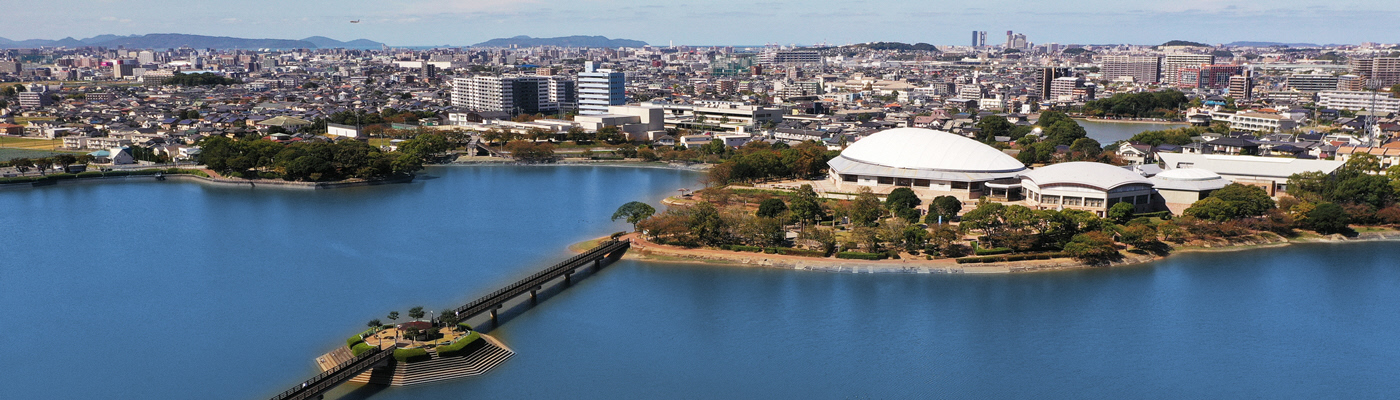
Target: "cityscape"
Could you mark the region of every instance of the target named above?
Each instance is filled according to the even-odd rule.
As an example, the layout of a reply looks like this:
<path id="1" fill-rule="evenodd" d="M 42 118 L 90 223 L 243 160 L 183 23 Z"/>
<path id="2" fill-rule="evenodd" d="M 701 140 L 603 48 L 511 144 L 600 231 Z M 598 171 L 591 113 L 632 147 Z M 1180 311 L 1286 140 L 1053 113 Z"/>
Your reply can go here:
<path id="1" fill-rule="evenodd" d="M 557 5 L 526 25 L 520 4 L 431 4 L 360 15 L 290 6 L 302 19 L 255 21 L 242 9 L 180 33 L 117 34 L 165 29 L 155 18 L 169 5 L 150 0 L 146 19 L 102 6 L 61 18 L 101 21 L 66 32 L 21 22 L 0 37 L 0 207 L 13 234 L 0 251 L 0 301 L 30 337 L 8 352 L 4 398 L 437 399 L 485 396 L 504 398 L 1012 398 L 1159 397 L 1389 398 L 1399 394 L 1400 348 L 1387 339 L 1400 325 L 1396 239 L 1400 239 L 1400 44 L 1383 28 L 1310 26 L 1253 5 L 1213 2 L 1149 11 L 1106 5 L 1098 13 L 1050 10 L 1040 5 L 902 12 L 813 5 L 852 20 L 965 17 L 918 35 L 913 28 L 834 27 L 836 18 L 774 2 L 771 17 L 720 5 L 682 12 L 683 5 Z M 674 14 L 678 26 L 717 18 L 713 32 L 603 22 Z M 446 34 L 437 21 L 456 15 L 477 17 L 466 31 Z M 834 29 L 795 36 L 799 16 Z M 1362 2 L 1367 21 L 1400 12 Z M 1331 16 L 1331 5 L 1277 4 Z M 989 11 L 1023 28 L 996 30 Z M 1186 15 L 1201 18 L 1179 31 L 1166 26 Z M 1205 42 L 1207 36 L 1284 40 Z M 1257 37 L 1230 23 L 1256 23 Z M 1065 19 L 1021 24 L 1029 16 Z"/>

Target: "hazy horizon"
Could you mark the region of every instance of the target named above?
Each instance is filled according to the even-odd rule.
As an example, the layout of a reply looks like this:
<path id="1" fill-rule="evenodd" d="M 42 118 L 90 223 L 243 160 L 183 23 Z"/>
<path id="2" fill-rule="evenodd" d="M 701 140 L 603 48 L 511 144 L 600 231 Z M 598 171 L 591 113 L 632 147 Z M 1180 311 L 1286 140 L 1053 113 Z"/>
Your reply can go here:
<path id="1" fill-rule="evenodd" d="M 46 2 L 27 2 L 11 8 L 8 23 L 0 26 L 0 36 L 11 40 L 85 38 L 104 34 L 133 35 L 171 33 L 248 38 L 295 39 L 320 35 L 342 41 L 368 39 L 396 46 L 465 46 L 492 39 L 517 36 L 552 37 L 580 35 L 639 40 L 655 45 L 683 45 L 842 44 L 884 41 L 946 45 L 968 45 L 971 30 L 988 31 L 988 44 L 1004 43 L 1006 30 L 1026 34 L 1033 43 L 1088 44 L 1159 44 L 1173 39 L 1215 44 L 1243 41 L 1329 44 L 1394 43 L 1400 28 L 1391 23 L 1400 13 L 1400 4 L 1375 1 L 1280 0 L 1267 3 L 1232 0 L 1185 0 L 1168 4 L 1150 1 L 1083 0 L 1072 6 L 997 0 L 975 3 L 848 0 L 772 1 L 676 1 L 658 5 L 640 0 L 591 0 L 565 3 L 534 0 L 397 0 L 377 1 L 361 0 L 297 2 L 247 0 L 235 6 L 204 0 L 53 0 Z"/>

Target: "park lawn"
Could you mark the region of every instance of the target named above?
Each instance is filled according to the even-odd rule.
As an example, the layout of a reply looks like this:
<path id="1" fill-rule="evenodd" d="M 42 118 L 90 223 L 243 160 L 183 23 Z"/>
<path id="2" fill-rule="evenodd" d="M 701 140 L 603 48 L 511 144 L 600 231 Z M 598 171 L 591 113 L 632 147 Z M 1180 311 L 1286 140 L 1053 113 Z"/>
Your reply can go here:
<path id="1" fill-rule="evenodd" d="M 20 138 L 5 136 L 7 137 L 0 137 L 0 147 L 7 148 L 34 150 L 55 151 L 61 147 L 61 141 L 56 139 L 52 140 L 48 139 Z"/>

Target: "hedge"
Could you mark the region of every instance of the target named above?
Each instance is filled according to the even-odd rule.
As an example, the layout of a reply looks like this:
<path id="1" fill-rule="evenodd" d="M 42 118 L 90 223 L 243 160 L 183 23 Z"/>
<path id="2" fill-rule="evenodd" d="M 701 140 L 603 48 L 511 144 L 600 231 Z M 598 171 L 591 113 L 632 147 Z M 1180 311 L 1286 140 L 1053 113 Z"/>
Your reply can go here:
<path id="1" fill-rule="evenodd" d="M 485 342 L 482 338 L 479 333 L 473 331 L 449 345 L 441 346 L 436 349 L 439 357 L 450 357 L 469 354 L 479 348 L 484 346 Z"/>
<path id="2" fill-rule="evenodd" d="M 733 251 L 748 252 L 763 252 L 764 250 L 763 248 L 754 246 L 732 245 L 728 248 Z"/>
<path id="3" fill-rule="evenodd" d="M 777 251 L 778 254 L 789 255 L 803 256 L 810 257 L 825 257 L 826 253 L 821 251 L 811 250 L 807 250 L 792 248 L 778 248 Z"/>
<path id="4" fill-rule="evenodd" d="M 363 338 L 358 335 L 346 339 L 346 346 L 353 349 L 355 345 L 360 343 L 364 343 Z"/>
<path id="5" fill-rule="evenodd" d="M 1053 252 L 1049 253 L 1023 254 L 1003 255 L 999 255 L 979 257 L 967 257 L 955 259 L 958 264 L 975 263 L 987 263 L 1016 261 L 1033 260 L 1047 260 L 1055 258 L 1061 258 L 1068 257 L 1067 253 L 1059 252 Z"/>
<path id="6" fill-rule="evenodd" d="M 367 352 L 374 348 L 365 343 L 361 342 L 351 347 L 351 351 L 353 356 L 357 357 L 361 355 L 366 352 Z"/>
<path id="7" fill-rule="evenodd" d="M 836 257 L 842 259 L 850 259 L 873 260 L 878 260 L 886 258 L 888 254 L 880 253 L 849 252 L 841 252 L 836 254 Z"/>
<path id="8" fill-rule="evenodd" d="M 980 256 L 993 255 L 1004 254 L 1012 252 L 1012 249 L 1008 248 L 1000 247 L 1002 248 L 996 248 L 986 249 L 978 248 L 974 250 L 975 254 Z"/>
<path id="9" fill-rule="evenodd" d="M 1134 214 L 1133 217 L 1143 217 L 1154 218 L 1152 217 L 1161 218 L 1167 220 L 1171 219 L 1172 215 L 1171 211 L 1157 211 L 1159 212 L 1142 213 Z"/>
<path id="10" fill-rule="evenodd" d="M 410 348 L 408 349 L 395 349 L 393 355 L 394 359 L 400 362 L 410 363 L 415 362 L 428 360 L 432 358 L 424 348 Z"/>

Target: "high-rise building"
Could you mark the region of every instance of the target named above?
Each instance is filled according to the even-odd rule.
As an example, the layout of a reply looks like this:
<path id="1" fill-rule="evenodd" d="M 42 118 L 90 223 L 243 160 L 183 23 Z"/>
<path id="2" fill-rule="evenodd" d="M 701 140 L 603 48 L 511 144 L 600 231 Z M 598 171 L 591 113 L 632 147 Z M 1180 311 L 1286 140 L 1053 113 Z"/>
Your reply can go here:
<path id="1" fill-rule="evenodd" d="M 1248 73 L 1230 77 L 1228 95 L 1239 101 L 1249 101 L 1253 99 L 1252 95 L 1254 86 L 1253 77 Z"/>
<path id="2" fill-rule="evenodd" d="M 1049 100 L 1054 101 L 1067 101 L 1072 100 L 1075 96 L 1075 90 L 1084 87 L 1085 80 L 1081 77 L 1067 76 L 1056 78 L 1052 81 Z"/>
<path id="3" fill-rule="evenodd" d="M 579 73 L 579 104 L 580 114 L 607 114 L 608 105 L 626 105 L 625 86 L 625 73 L 604 69 L 597 69 L 591 61 L 585 63 L 584 72 Z"/>
<path id="4" fill-rule="evenodd" d="M 1355 59 L 1350 62 L 1352 69 L 1352 73 L 1361 77 L 1366 80 L 1374 80 L 1367 83 L 1379 87 L 1386 87 L 1400 84 L 1400 57 L 1380 57 L 1382 58 L 1360 59 Z"/>
<path id="5" fill-rule="evenodd" d="M 986 41 L 987 31 L 972 31 L 972 41 L 971 46 L 976 47 L 982 47 L 986 46 Z"/>
<path id="6" fill-rule="evenodd" d="M 1176 85 L 1180 84 L 1179 77 L 1182 68 L 1214 64 L 1214 56 L 1207 54 L 1199 54 L 1178 53 L 1174 54 L 1167 54 L 1162 58 L 1160 80 L 1163 84 Z"/>
<path id="7" fill-rule="evenodd" d="M 779 50 L 775 49 L 766 51 L 760 54 L 758 62 L 762 65 L 795 65 L 822 64 L 823 60 L 820 52 L 813 50 Z"/>
<path id="8" fill-rule="evenodd" d="M 1336 76 L 1325 74 L 1291 74 L 1286 79 L 1286 85 L 1290 88 L 1303 92 L 1319 92 L 1329 90 L 1337 90 L 1339 78 Z"/>
<path id="9" fill-rule="evenodd" d="M 481 76 L 453 79 L 452 102 L 454 107 L 479 111 L 501 111 L 510 112 L 514 115 L 525 113 L 552 113 L 573 109 L 576 97 L 574 83 L 566 78 L 560 77 L 511 75 L 513 76 Z"/>
<path id="10" fill-rule="evenodd" d="M 1160 57 L 1154 56 L 1111 55 L 1102 57 L 1102 71 L 1104 79 L 1115 80 L 1125 77 L 1132 77 L 1134 82 L 1139 84 L 1160 82 Z"/>
<path id="11" fill-rule="evenodd" d="M 1243 66 L 1237 65 L 1201 65 L 1197 66 L 1180 68 L 1176 86 L 1186 88 L 1224 89 L 1229 87 L 1231 77 L 1243 74 Z"/>
<path id="12" fill-rule="evenodd" d="M 1055 80 L 1059 78 L 1069 76 L 1070 74 L 1068 68 L 1043 67 L 1041 70 L 1041 75 L 1038 81 L 1040 89 L 1039 93 L 1037 93 L 1042 100 L 1056 100 L 1052 95 L 1052 85 Z"/>
<path id="13" fill-rule="evenodd" d="M 1340 91 L 1360 91 L 1365 88 L 1364 79 L 1357 75 L 1343 75 L 1338 77 L 1337 87 L 1336 89 Z"/>

